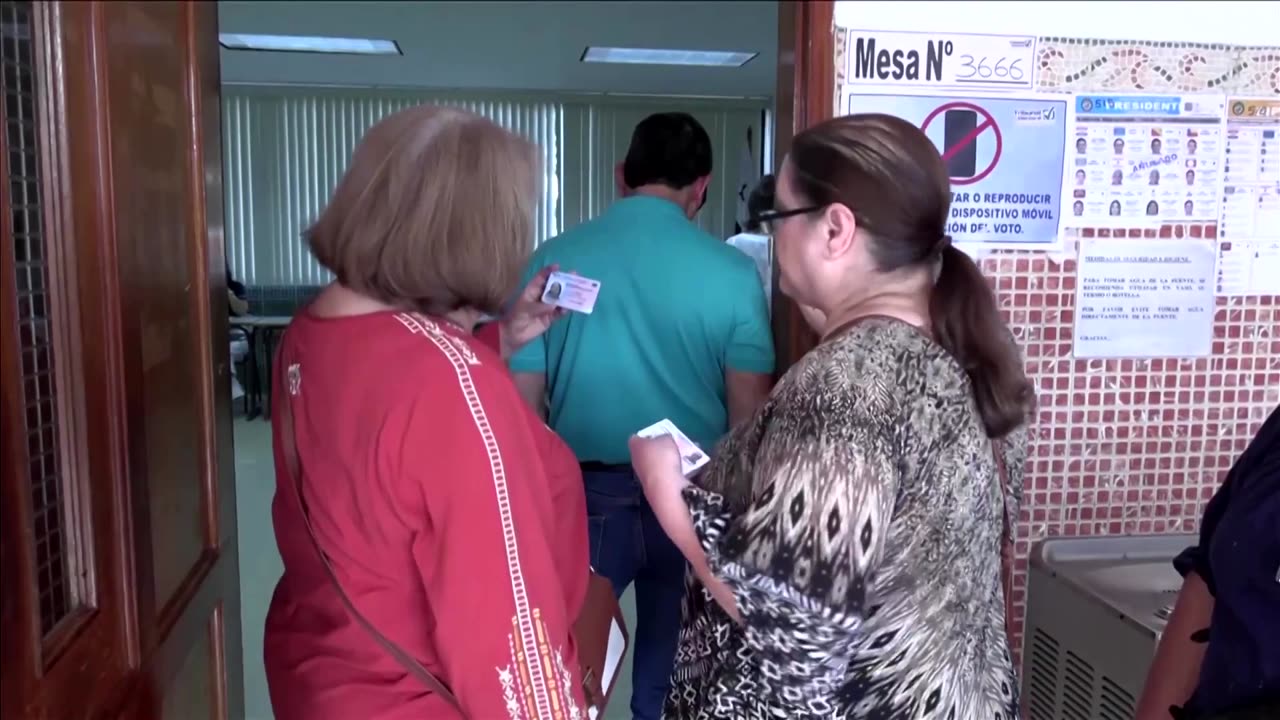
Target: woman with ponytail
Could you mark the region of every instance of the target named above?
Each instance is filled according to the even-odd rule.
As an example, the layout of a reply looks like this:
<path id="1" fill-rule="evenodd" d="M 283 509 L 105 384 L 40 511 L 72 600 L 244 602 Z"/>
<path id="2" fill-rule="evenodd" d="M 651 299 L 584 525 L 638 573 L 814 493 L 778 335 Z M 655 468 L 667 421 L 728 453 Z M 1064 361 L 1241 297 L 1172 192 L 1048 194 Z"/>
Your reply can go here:
<path id="1" fill-rule="evenodd" d="M 774 208 L 758 217 L 774 240 L 781 290 L 803 307 L 823 340 L 789 370 L 754 418 L 731 431 L 702 475 L 686 481 L 672 440 L 632 438 L 633 463 L 660 523 L 692 564 L 684 626 L 665 718 L 871 718 L 1018 718 L 1018 685 L 1009 650 L 1002 558 L 1020 494 L 1027 422 L 1034 398 L 1017 348 L 979 269 L 945 234 L 952 196 L 946 167 L 930 140 L 908 121 L 868 113 L 833 119 L 797 135 L 777 179 Z"/>

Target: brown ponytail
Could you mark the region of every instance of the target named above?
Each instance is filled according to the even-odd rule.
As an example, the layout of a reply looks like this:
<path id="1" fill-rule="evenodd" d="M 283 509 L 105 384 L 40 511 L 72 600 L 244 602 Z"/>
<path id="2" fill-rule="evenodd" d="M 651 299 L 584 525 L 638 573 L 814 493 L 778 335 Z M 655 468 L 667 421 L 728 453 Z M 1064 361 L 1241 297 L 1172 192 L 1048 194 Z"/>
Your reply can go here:
<path id="1" fill-rule="evenodd" d="M 795 136 L 788 158 L 795 187 L 817 207 L 840 203 L 852 210 L 860 228 L 871 241 L 870 252 L 880 271 L 891 272 L 910 267 L 931 267 L 941 259 L 941 268 L 929 302 L 934 334 L 937 342 L 955 357 L 970 378 L 978 410 L 989 437 L 1000 438 L 1026 422 L 1035 398 L 1017 347 L 1000 314 L 994 296 L 977 265 L 966 254 L 951 246 L 947 231 L 951 200 L 950 176 L 936 148 L 920 129 L 900 118 L 881 114 L 856 114 L 825 121 Z"/>
<path id="2" fill-rule="evenodd" d="M 1024 424 L 1034 401 L 1034 389 L 1025 374 L 1022 358 L 1001 316 L 994 296 L 980 270 L 969 256 L 948 244 L 942 251 L 940 271 L 930 299 L 930 312 L 935 340 L 956 358 L 970 378 L 977 406 L 989 437 L 1000 438 Z"/>

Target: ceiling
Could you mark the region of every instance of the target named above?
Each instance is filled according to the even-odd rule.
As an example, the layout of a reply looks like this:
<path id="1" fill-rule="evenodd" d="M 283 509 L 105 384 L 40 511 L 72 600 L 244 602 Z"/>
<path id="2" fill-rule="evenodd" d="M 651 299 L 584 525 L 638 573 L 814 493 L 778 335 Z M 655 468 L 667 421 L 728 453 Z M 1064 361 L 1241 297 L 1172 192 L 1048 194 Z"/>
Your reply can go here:
<path id="1" fill-rule="evenodd" d="M 1280 22 L 1280 2 L 1249 0 L 1179 1 L 1174 12 L 1152 12 L 1155 6 L 1147 1 L 1108 0 L 1105 4 L 1096 0 L 1042 0 L 1019 3 L 1000 1 L 978 2 L 958 2 L 954 0 L 914 1 L 907 8 L 914 18 L 906 13 L 900 0 L 864 1 L 843 0 L 835 5 L 836 25 L 871 30 L 906 30 L 954 33 L 982 33 L 1049 36 L 1061 38 L 1107 38 L 1159 42 L 1189 42 L 1254 46 L 1275 46 Z"/>
<path id="2" fill-rule="evenodd" d="M 220 32 L 337 36 L 397 40 L 404 56 L 350 56 L 221 50 L 223 83 L 278 83 L 478 89 L 533 90 L 745 97 L 771 97 L 774 93 L 777 56 L 777 3 L 773 0 L 708 2 L 345 2 L 249 2 L 225 0 L 219 3 Z M 752 51 L 760 54 L 741 68 L 723 68 L 584 64 L 578 60 L 588 45 L 675 49 Z"/>

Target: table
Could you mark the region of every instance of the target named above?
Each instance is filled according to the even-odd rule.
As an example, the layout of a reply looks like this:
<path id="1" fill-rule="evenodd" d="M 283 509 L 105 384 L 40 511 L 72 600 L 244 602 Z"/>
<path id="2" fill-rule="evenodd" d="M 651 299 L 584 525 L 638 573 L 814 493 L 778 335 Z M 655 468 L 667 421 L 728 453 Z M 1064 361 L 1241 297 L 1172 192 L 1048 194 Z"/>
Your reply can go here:
<path id="1" fill-rule="evenodd" d="M 274 339 L 292 320 L 292 316 L 269 316 L 244 315 L 230 317 L 229 322 L 232 327 L 238 327 L 246 332 L 249 351 L 245 382 L 245 408 L 247 420 L 252 420 L 261 415 L 265 418 L 269 418 L 269 402 Z M 263 365 L 259 366 L 259 335 L 263 340 Z M 266 367 L 265 383 L 259 367 Z"/>

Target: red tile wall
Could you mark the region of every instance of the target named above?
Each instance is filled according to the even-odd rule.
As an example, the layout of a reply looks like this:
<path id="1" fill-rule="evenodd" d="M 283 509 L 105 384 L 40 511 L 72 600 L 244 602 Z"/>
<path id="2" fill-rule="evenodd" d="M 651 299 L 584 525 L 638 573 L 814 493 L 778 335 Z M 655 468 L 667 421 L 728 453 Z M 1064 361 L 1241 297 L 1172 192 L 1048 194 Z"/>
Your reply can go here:
<path id="1" fill-rule="evenodd" d="M 1024 502 L 1015 532 L 1014 643 L 1020 646 L 1025 609 L 1027 560 L 1033 543 L 1048 537 L 1111 534 L 1196 532 L 1201 510 L 1233 462 L 1280 399 L 1280 297 L 1218 298 L 1212 356 L 1193 359 L 1076 359 L 1072 355 L 1075 302 L 1076 264 L 1074 257 L 1059 261 L 1039 253 L 985 256 L 980 263 L 995 288 L 1002 311 L 1024 349 L 1028 371 L 1038 389 L 1039 411 L 1032 428 L 1026 469 Z"/>
<path id="2" fill-rule="evenodd" d="M 1108 237 L 1112 232 L 1135 238 L 1200 238 L 1216 243 L 1215 224 L 1169 224 L 1157 230 L 1066 230 L 1067 250 L 1062 256 L 998 251 L 979 260 L 996 291 L 1003 312 L 1025 350 L 1028 371 L 1038 387 L 1039 413 L 1033 426 L 1025 476 L 1025 499 L 1015 533 L 1017 557 L 1014 584 L 1014 645 L 1020 649 L 1025 612 L 1027 559 L 1033 544 L 1047 537 L 1116 534 L 1196 532 L 1202 508 L 1265 418 L 1280 402 L 1280 296 L 1218 298 L 1211 356 L 1193 359 L 1075 359 L 1072 354 L 1076 276 L 1075 245 L 1081 237 Z M 1036 88 L 1048 92 L 1221 93 L 1258 96 L 1280 95 L 1280 48 L 1249 48 L 1174 42 L 1158 43 L 1046 37 L 1038 39 Z M 843 83 L 847 40 L 846 29 L 836 27 L 836 85 Z M 904 16 L 904 29 L 914 29 L 913 20 Z"/>

